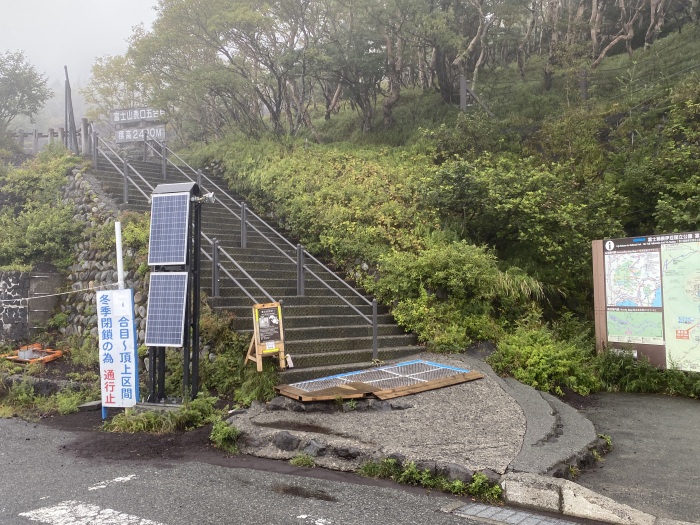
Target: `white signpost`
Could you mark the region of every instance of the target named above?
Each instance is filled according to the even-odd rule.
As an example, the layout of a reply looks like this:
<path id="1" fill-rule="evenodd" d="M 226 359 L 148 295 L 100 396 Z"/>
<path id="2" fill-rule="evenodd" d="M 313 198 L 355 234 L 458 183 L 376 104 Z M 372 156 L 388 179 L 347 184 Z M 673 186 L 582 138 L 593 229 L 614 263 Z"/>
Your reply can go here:
<path id="1" fill-rule="evenodd" d="M 134 317 L 134 305 L 132 289 L 97 291 L 96 298 L 98 317 L 101 391 L 103 415 L 108 407 L 122 407 L 126 408 L 135 406 L 139 398 L 138 361 Z"/>

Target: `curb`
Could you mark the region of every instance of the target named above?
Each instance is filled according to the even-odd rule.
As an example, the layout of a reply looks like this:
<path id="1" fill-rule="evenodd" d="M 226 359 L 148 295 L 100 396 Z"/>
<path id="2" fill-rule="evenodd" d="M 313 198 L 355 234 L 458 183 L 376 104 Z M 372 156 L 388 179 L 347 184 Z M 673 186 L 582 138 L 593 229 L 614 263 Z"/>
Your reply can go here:
<path id="1" fill-rule="evenodd" d="M 557 513 L 566 516 L 595 520 L 616 525 L 698 525 L 698 524 L 654 516 L 643 512 L 596 493 L 571 481 L 559 478 L 554 478 L 528 473 L 510 473 L 503 476 L 500 483 L 503 490 L 503 499 L 505 503 L 533 509 Z"/>

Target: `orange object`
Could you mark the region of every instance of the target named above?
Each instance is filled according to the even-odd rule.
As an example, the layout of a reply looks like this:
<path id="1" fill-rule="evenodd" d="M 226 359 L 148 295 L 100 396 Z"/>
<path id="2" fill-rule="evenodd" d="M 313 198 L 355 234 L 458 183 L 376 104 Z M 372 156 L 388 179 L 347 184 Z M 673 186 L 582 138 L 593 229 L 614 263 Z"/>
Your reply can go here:
<path id="1" fill-rule="evenodd" d="M 19 348 L 19 349 L 8 354 L 0 355 L 0 357 L 18 363 L 29 364 L 37 362 L 46 363 L 60 358 L 64 353 L 60 350 L 45 348 L 39 343 L 35 343 L 30 345 L 25 345 Z"/>

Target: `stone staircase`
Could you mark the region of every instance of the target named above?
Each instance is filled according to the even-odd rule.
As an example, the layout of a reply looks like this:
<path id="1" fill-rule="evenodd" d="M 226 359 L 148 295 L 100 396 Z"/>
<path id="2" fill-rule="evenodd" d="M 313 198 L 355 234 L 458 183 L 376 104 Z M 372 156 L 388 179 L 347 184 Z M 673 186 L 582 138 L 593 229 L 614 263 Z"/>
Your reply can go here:
<path id="1" fill-rule="evenodd" d="M 234 201 L 240 203 L 244 200 L 224 190 L 227 183 L 207 173 L 202 182 L 203 192 L 215 191 L 215 204 L 204 204 L 202 210 L 202 248 L 207 255 L 202 254 L 201 287 L 213 309 L 230 311 L 235 315 L 234 326 L 239 332 L 253 332 L 252 301 L 229 277 L 235 278 L 259 304 L 270 301 L 245 274 L 249 275 L 276 301 L 282 301 L 286 351 L 293 359 L 294 367 L 282 373 L 281 381 L 288 383 L 360 369 L 371 365 L 373 342 L 373 326 L 345 302 L 332 293 L 328 288 L 332 288 L 367 318 L 372 319 L 372 307 L 367 301 L 313 260 L 305 259 L 305 296 L 297 296 L 296 247 L 268 228 L 248 211 L 247 248 L 241 248 L 240 208 Z M 381 305 L 378 310 L 378 358 L 383 361 L 408 357 L 421 352 L 413 334 L 407 334 L 395 324 L 391 315 Z M 153 187 L 163 183 L 188 182 L 187 176 L 169 164 L 166 179 L 162 176 L 161 163 L 130 161 L 130 165 Z M 105 192 L 118 203 L 123 203 L 123 177 L 103 158 L 93 174 L 101 183 Z M 212 297 L 212 245 L 210 241 L 216 238 L 222 251 L 220 258 L 220 295 Z M 141 212 L 150 211 L 150 205 L 145 197 L 131 185 L 128 203 L 122 208 Z M 152 190 L 133 173 L 131 177 L 148 197 Z M 196 181 L 196 175 L 183 168 L 184 172 Z M 240 267 L 231 262 L 222 252 L 227 253 Z M 313 278 L 311 272 L 322 279 Z"/>

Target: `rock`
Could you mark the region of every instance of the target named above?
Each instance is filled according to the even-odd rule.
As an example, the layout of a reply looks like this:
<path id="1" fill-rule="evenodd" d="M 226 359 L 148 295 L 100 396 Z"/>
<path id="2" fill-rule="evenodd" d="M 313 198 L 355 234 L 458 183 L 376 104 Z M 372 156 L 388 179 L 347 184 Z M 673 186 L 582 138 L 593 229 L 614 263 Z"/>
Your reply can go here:
<path id="1" fill-rule="evenodd" d="M 350 460 L 358 458 L 361 454 L 361 452 L 358 448 L 354 447 L 339 447 L 334 450 L 336 456 L 341 458 Z"/>
<path id="2" fill-rule="evenodd" d="M 398 453 L 392 453 L 388 455 L 385 458 L 394 460 L 398 466 L 403 466 L 406 460 L 406 456 L 402 454 Z"/>
<path id="3" fill-rule="evenodd" d="M 287 402 L 288 398 L 282 396 L 278 396 L 273 399 L 267 403 L 265 408 L 270 411 L 276 411 L 287 410 L 288 404 Z"/>
<path id="4" fill-rule="evenodd" d="M 300 439 L 286 431 L 282 431 L 275 434 L 272 440 L 273 444 L 278 448 L 285 451 L 294 451 L 299 447 L 300 443 Z"/>
<path id="5" fill-rule="evenodd" d="M 462 466 L 452 463 L 443 468 L 444 473 L 448 480 L 453 481 L 459 480 L 465 483 L 469 483 L 472 479 L 474 472 Z"/>
<path id="6" fill-rule="evenodd" d="M 259 448 L 264 446 L 264 442 L 256 435 L 250 435 L 246 434 L 246 435 L 239 437 L 239 439 L 244 446 L 251 448 Z"/>
<path id="7" fill-rule="evenodd" d="M 420 472 L 427 471 L 432 475 L 436 475 L 438 471 L 437 463 L 435 461 L 427 460 L 420 460 L 415 462 L 416 467 Z"/>
<path id="8" fill-rule="evenodd" d="M 392 409 L 391 405 L 388 401 L 384 401 L 372 399 L 367 400 L 368 405 L 368 409 L 374 411 L 389 411 Z"/>
<path id="9" fill-rule="evenodd" d="M 303 452 L 309 455 L 315 457 L 324 455 L 327 449 L 327 446 L 312 439 L 306 447 Z"/>
<path id="10" fill-rule="evenodd" d="M 501 476 L 492 470 L 490 469 L 483 469 L 478 472 L 486 476 L 490 484 L 498 484 L 500 481 Z"/>
<path id="11" fill-rule="evenodd" d="M 409 409 L 413 407 L 413 405 L 406 401 L 390 401 L 390 406 L 392 410 L 404 410 Z"/>

